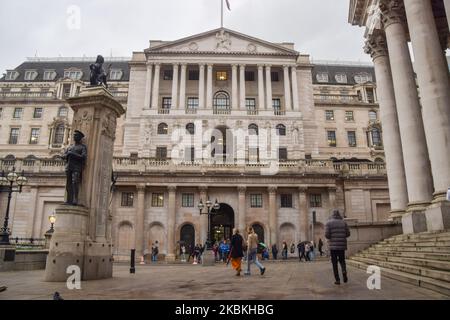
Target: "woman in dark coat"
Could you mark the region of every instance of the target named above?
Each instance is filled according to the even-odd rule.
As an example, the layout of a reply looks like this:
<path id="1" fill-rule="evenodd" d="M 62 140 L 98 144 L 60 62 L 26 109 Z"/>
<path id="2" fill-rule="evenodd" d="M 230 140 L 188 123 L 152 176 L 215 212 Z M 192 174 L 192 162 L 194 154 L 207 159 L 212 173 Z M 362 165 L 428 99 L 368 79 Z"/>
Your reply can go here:
<path id="1" fill-rule="evenodd" d="M 244 257 L 243 250 L 244 241 L 237 228 L 233 228 L 233 235 L 231 239 L 230 260 L 231 258 L 232 267 L 237 271 L 236 276 L 240 276 L 241 271 L 242 259 L 243 255 Z"/>

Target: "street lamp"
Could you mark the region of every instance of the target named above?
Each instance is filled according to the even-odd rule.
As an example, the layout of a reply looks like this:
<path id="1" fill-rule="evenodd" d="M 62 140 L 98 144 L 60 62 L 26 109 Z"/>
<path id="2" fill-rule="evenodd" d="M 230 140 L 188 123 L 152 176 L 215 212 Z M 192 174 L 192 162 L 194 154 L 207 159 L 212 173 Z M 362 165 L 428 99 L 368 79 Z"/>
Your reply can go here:
<path id="1" fill-rule="evenodd" d="M 212 213 L 211 212 L 213 208 L 216 211 L 220 209 L 220 206 L 217 200 L 217 198 L 214 204 L 209 200 L 209 197 L 206 203 L 207 212 L 203 213 L 203 209 L 205 208 L 205 204 L 203 204 L 202 198 L 198 204 L 198 208 L 200 212 L 200 215 L 205 214 L 209 215 L 208 216 L 208 229 L 206 245 L 206 250 L 212 250 L 213 245 L 211 239 L 211 217 Z"/>
<path id="2" fill-rule="evenodd" d="M 56 216 L 54 212 L 53 214 L 49 216 L 49 222 L 51 223 L 51 227 L 49 231 L 48 229 L 48 233 L 53 233 L 54 231 L 54 225 L 56 221 Z"/>
<path id="3" fill-rule="evenodd" d="M 0 192 L 8 192 L 8 199 L 6 213 L 3 226 L 0 230 L 0 245 L 10 245 L 9 237 L 10 235 L 8 226 L 9 220 L 9 214 L 11 198 L 14 192 L 22 193 L 22 187 L 27 184 L 27 179 L 24 175 L 24 170 L 20 175 L 16 172 L 14 166 L 12 170 L 6 176 L 3 170 L 0 177 L 0 188 L 1 186 Z"/>

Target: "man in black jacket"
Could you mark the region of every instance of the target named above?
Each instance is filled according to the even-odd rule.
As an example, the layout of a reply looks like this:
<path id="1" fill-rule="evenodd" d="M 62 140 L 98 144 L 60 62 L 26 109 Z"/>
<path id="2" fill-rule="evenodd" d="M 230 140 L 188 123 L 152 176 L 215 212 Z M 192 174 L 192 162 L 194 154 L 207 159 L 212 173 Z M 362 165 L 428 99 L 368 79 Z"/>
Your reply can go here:
<path id="1" fill-rule="evenodd" d="M 343 278 L 345 284 L 348 280 L 345 259 L 345 250 L 347 250 L 347 239 L 350 235 L 350 231 L 347 224 L 340 215 L 338 210 L 334 210 L 333 214 L 329 221 L 327 222 L 325 230 L 325 236 L 329 242 L 329 246 L 334 275 L 336 280 L 335 284 L 338 285 L 340 284 L 340 280 L 338 268 L 338 261 L 341 266 Z"/>

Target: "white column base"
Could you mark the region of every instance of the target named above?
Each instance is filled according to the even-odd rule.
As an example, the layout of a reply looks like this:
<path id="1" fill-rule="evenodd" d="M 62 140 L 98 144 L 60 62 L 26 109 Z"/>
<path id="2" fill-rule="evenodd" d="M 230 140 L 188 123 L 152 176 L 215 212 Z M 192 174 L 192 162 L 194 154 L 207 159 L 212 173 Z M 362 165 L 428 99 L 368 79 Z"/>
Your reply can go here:
<path id="1" fill-rule="evenodd" d="M 428 231 L 439 231 L 446 230 L 450 229 L 450 201 L 443 201 L 441 202 L 433 203 L 425 210 L 426 223 Z"/>
<path id="2" fill-rule="evenodd" d="M 202 266 L 214 266 L 215 264 L 215 256 L 213 251 L 211 250 L 205 250 L 202 256 Z"/>
<path id="3" fill-rule="evenodd" d="M 427 231 L 427 224 L 424 211 L 412 211 L 405 213 L 405 214 L 402 218 L 402 224 L 403 234 L 407 234 L 423 232 Z"/>

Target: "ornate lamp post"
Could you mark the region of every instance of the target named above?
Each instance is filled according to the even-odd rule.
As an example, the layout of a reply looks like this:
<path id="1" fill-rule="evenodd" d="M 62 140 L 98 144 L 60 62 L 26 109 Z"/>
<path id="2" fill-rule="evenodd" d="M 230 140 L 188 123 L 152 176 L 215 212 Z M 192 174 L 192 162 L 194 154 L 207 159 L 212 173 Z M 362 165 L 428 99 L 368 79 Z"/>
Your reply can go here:
<path id="1" fill-rule="evenodd" d="M 54 225 L 56 221 L 56 216 L 53 212 L 53 214 L 49 216 L 49 221 L 51 224 L 51 228 L 46 232 L 49 233 L 53 233 L 54 231 Z"/>
<path id="2" fill-rule="evenodd" d="M 200 215 L 205 214 L 209 215 L 208 216 L 208 231 L 206 245 L 206 250 L 212 250 L 212 246 L 213 246 L 211 239 L 211 215 L 214 213 L 211 213 L 211 209 L 218 210 L 220 209 L 220 206 L 217 200 L 217 198 L 213 206 L 212 202 L 208 199 L 206 203 L 207 212 L 203 213 L 203 209 L 205 208 L 205 204 L 203 204 L 202 198 L 198 204 L 199 212 L 200 210 Z"/>
<path id="3" fill-rule="evenodd" d="M 24 175 L 23 170 L 20 175 L 16 172 L 14 167 L 11 172 L 9 172 L 6 176 L 3 170 L 0 177 L 0 187 L 4 187 L 0 191 L 1 192 L 8 192 L 8 199 L 6 213 L 3 226 L 0 230 L 0 245 L 10 245 L 9 237 L 10 235 L 8 226 L 9 220 L 9 214 L 11 198 L 14 192 L 22 193 L 22 187 L 27 184 L 27 179 Z"/>

